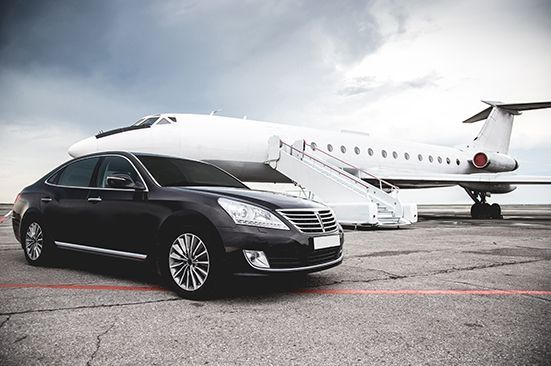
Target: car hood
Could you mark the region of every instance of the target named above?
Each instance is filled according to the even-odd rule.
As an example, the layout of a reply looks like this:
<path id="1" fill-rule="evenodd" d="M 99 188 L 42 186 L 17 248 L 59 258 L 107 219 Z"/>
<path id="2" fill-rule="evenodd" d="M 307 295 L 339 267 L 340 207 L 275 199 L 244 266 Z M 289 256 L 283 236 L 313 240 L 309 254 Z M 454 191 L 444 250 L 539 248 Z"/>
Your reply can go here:
<path id="1" fill-rule="evenodd" d="M 320 203 L 309 200 L 275 192 L 254 190 L 237 188 L 221 187 L 186 187 L 186 189 L 198 191 L 206 192 L 230 198 L 236 198 L 247 202 L 254 203 L 273 209 L 306 208 L 326 208 L 326 206 Z"/>

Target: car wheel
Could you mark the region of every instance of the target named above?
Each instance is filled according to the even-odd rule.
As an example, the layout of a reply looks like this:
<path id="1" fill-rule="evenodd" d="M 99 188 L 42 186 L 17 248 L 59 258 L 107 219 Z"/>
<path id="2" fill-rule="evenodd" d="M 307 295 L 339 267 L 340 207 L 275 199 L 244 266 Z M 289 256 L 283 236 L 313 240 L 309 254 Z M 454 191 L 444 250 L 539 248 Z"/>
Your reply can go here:
<path id="1" fill-rule="evenodd" d="M 204 233 L 191 230 L 183 230 L 176 234 L 171 235 L 166 244 L 160 259 L 160 265 L 161 273 L 170 286 L 179 294 L 183 297 L 190 299 L 199 300 L 211 297 L 215 294 L 219 280 L 219 274 L 221 269 L 219 263 L 219 256 L 216 249 L 214 240 Z"/>
<path id="2" fill-rule="evenodd" d="M 32 265 L 42 265 L 47 263 L 52 257 L 54 248 L 49 241 L 43 226 L 40 222 L 32 218 L 24 227 L 23 246 L 25 257 L 28 263 Z"/>

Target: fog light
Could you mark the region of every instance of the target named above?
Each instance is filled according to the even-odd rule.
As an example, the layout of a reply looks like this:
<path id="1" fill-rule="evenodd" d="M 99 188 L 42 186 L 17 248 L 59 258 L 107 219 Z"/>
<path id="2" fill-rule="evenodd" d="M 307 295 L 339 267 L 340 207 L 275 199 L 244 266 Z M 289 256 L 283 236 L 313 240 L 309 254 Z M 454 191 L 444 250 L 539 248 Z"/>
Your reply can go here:
<path id="1" fill-rule="evenodd" d="M 270 268 L 270 266 L 267 258 L 264 252 L 263 251 L 245 250 L 244 249 L 244 254 L 249 264 L 254 267 L 259 268 Z"/>

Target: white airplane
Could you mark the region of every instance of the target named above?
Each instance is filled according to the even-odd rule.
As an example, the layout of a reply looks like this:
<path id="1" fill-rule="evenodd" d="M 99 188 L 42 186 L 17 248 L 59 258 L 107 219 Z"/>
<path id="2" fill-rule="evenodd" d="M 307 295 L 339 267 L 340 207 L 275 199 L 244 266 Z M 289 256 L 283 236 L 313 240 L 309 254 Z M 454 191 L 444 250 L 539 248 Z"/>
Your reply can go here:
<path id="1" fill-rule="evenodd" d="M 277 135 L 276 149 L 286 147 L 292 154 L 291 144 L 299 140 L 304 143 L 292 145 L 304 155 L 294 155 L 302 159 L 307 155 L 313 161 L 318 161 L 326 171 L 339 167 L 354 179 L 376 185 L 388 192 L 394 188 L 419 188 L 461 186 L 475 202 L 470 210 L 473 218 L 501 218 L 501 207 L 496 203 L 489 205 L 485 199 L 493 193 L 509 193 L 521 184 L 551 184 L 551 176 L 530 176 L 509 174 L 518 168 L 518 162 L 508 154 L 514 116 L 526 110 L 550 108 L 551 102 L 506 104 L 484 101 L 490 106 L 463 122 L 470 123 L 485 120 L 484 125 L 474 140 L 464 147 L 457 148 L 377 138 L 361 132 L 326 130 L 282 124 L 210 115 L 180 114 L 162 114 L 143 117 L 131 126 L 103 132 L 78 142 L 69 148 L 69 154 L 74 157 L 98 151 L 119 150 L 165 154 L 210 162 L 224 169 L 244 181 L 253 182 L 297 183 L 309 189 L 309 185 L 316 186 L 317 177 L 309 178 L 299 166 L 294 171 L 278 167 L 274 162 L 280 157 L 279 153 L 273 158 L 268 141 Z M 410 222 L 416 222 L 416 207 L 411 215 Z"/>

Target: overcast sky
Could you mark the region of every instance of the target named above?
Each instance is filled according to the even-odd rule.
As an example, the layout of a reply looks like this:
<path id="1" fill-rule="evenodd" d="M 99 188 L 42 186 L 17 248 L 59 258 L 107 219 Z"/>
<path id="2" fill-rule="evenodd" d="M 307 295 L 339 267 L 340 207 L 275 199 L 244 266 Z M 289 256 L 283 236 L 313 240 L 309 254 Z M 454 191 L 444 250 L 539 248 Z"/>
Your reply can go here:
<path id="1" fill-rule="evenodd" d="M 146 114 L 165 112 L 205 113 L 221 107 L 223 115 L 326 128 L 362 130 L 376 135 L 453 146 L 468 143 L 476 134 L 482 124 L 464 125 L 461 121 L 485 108 L 480 99 L 514 102 L 551 100 L 551 0 L 442 1 L 150 1 L 128 0 L 90 1 L 4 1 L 0 2 L 0 202 L 12 202 L 17 192 L 68 158 L 68 145 L 102 130 L 129 124 Z M 530 111 L 516 118 L 510 153 L 520 160 L 519 174 L 551 175 L 551 111 Z M 460 188 L 406 192 L 407 200 L 422 202 L 470 202 Z M 522 188 L 506 196 L 493 197 L 500 202 L 551 202 L 551 189 L 546 187 Z"/>

